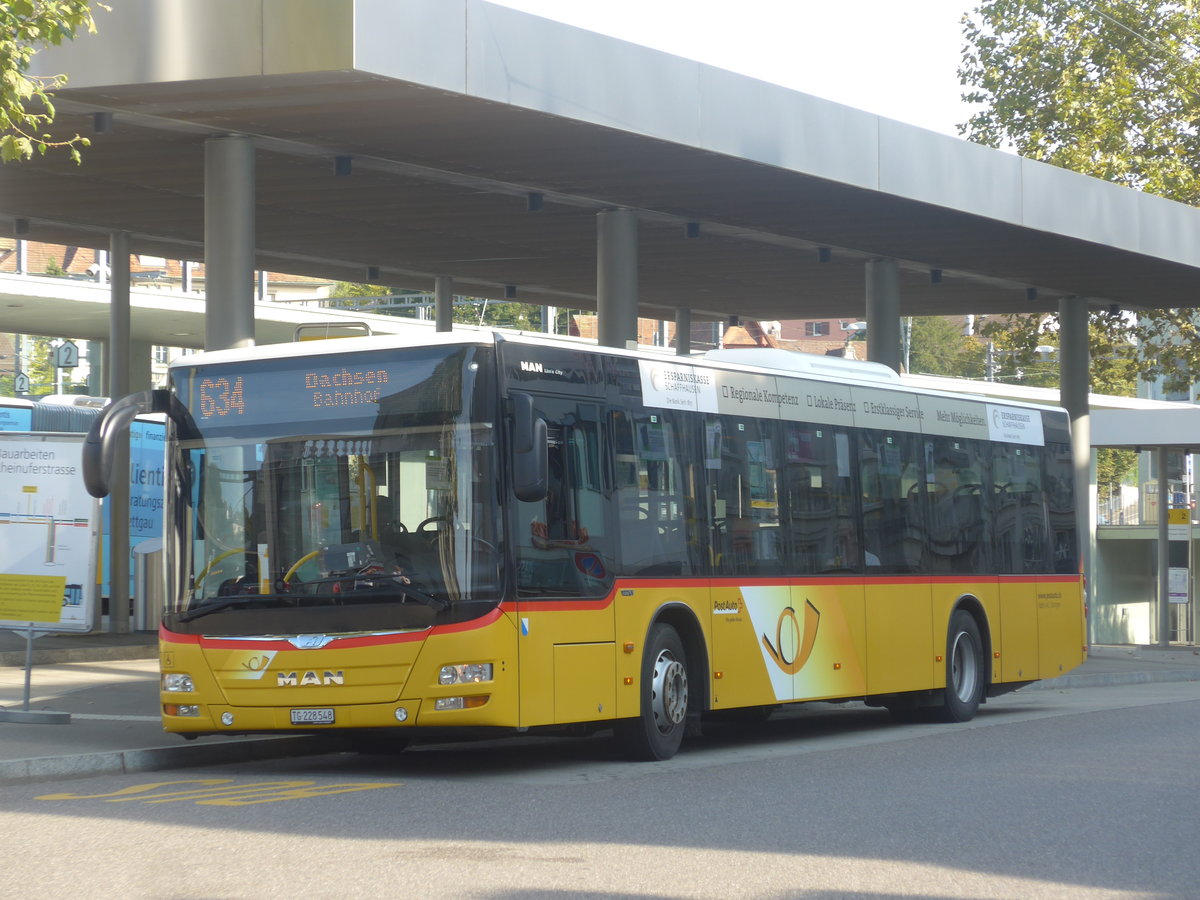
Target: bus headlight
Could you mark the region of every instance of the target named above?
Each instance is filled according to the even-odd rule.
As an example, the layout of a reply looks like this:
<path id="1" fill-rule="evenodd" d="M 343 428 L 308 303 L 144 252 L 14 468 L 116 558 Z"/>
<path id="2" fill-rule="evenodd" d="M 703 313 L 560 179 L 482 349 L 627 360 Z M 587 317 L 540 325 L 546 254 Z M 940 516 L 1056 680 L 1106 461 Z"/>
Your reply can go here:
<path id="1" fill-rule="evenodd" d="M 164 673 L 162 676 L 162 690 L 168 692 L 194 692 L 194 684 L 190 675 L 181 673 Z"/>
<path id="2" fill-rule="evenodd" d="M 446 685 L 489 682 L 493 680 L 493 666 L 489 663 L 474 664 L 445 665 L 441 667 L 438 680 L 440 685 Z"/>

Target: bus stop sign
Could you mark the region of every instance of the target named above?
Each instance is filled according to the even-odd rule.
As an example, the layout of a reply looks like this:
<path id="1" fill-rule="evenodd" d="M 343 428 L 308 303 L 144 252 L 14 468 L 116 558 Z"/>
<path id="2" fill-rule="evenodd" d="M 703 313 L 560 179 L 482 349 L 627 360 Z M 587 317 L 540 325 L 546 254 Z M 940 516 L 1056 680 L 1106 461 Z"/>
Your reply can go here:
<path id="1" fill-rule="evenodd" d="M 55 368 L 68 369 L 77 367 L 79 363 L 79 351 L 77 345 L 70 340 L 66 340 L 53 349 L 53 360 Z"/>

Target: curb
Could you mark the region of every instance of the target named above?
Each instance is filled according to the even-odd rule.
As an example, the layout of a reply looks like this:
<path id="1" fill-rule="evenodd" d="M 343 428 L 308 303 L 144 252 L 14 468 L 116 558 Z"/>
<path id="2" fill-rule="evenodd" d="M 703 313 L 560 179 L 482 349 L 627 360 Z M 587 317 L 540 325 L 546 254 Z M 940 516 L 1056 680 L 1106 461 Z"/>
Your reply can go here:
<path id="1" fill-rule="evenodd" d="M 1053 679 L 1038 681 L 1019 689 L 1018 693 L 1076 688 L 1115 686 L 1156 683 L 1200 682 L 1200 670 L 1167 670 L 1165 671 L 1141 671 L 1137 672 L 1064 675 Z"/>
<path id="2" fill-rule="evenodd" d="M 90 647 L 38 649 L 35 642 L 31 660 L 34 666 L 66 663 L 116 661 L 159 658 L 157 645 L 136 645 L 99 648 Z M 26 650 L 0 650 L 0 667 L 24 668 L 26 664 Z"/>
<path id="3" fill-rule="evenodd" d="M 249 762 L 337 752 L 346 749 L 345 741 L 318 735 L 234 739 L 227 743 L 123 750 L 49 757 L 42 757 L 0 761 L 0 784 L 15 784 L 49 779 L 137 773 L 236 762 Z"/>

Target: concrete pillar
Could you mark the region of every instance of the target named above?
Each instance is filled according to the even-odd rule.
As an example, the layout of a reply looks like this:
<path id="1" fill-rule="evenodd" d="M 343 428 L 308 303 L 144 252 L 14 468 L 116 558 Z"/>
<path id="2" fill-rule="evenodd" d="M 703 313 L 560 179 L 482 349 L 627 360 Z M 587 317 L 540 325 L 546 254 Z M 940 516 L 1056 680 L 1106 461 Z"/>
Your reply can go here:
<path id="1" fill-rule="evenodd" d="M 1089 393 L 1090 378 L 1089 373 L 1090 361 L 1087 299 L 1080 297 L 1065 297 L 1059 303 L 1060 369 L 1060 403 L 1068 412 L 1071 422 L 1077 524 L 1082 568 L 1090 584 L 1094 584 L 1092 566 L 1095 532 L 1095 502 L 1092 495 Z"/>
<path id="2" fill-rule="evenodd" d="M 453 279 L 449 276 L 437 276 L 435 280 L 435 327 L 437 332 L 448 332 L 452 330 L 453 324 Z"/>
<path id="3" fill-rule="evenodd" d="M 127 431 L 120 440 L 115 458 L 111 491 L 106 501 L 110 509 L 109 574 L 109 616 L 108 629 L 110 633 L 124 634 L 130 632 L 130 548 L 129 525 L 130 484 L 128 476 L 130 455 Z M 130 284 L 130 240 L 128 232 L 115 232 L 110 237 L 109 259 L 110 313 L 110 330 L 107 372 L 110 386 L 110 397 L 118 399 L 131 393 Z"/>
<path id="4" fill-rule="evenodd" d="M 105 366 L 104 362 L 105 348 L 105 341 L 87 341 L 87 355 L 89 370 L 87 381 L 88 393 L 92 396 L 108 396 L 105 389 Z"/>
<path id="5" fill-rule="evenodd" d="M 253 298 L 255 243 L 255 160 L 253 139 L 243 135 L 223 135 L 207 139 L 205 146 L 205 215 L 206 323 L 205 349 L 210 350 L 252 346 L 255 340 Z"/>
<path id="6" fill-rule="evenodd" d="M 891 259 L 876 259 L 866 262 L 866 298 L 867 344 L 868 358 L 872 361 L 883 363 L 897 372 L 901 371 L 901 336 L 899 270 L 896 261 Z"/>
<path id="7" fill-rule="evenodd" d="M 153 346 L 150 342 L 131 340 L 129 344 L 130 352 L 129 371 L 128 375 L 131 393 L 148 390 L 153 387 L 152 378 L 152 364 Z"/>
<path id="8" fill-rule="evenodd" d="M 678 308 L 675 314 L 675 327 L 676 333 L 675 337 L 676 355 L 687 356 L 691 354 L 691 322 L 692 318 L 690 309 Z"/>
<path id="9" fill-rule="evenodd" d="M 638 281 L 638 258 L 637 254 L 638 224 L 636 213 L 628 209 L 607 209 L 597 214 L 597 295 L 598 341 L 601 346 L 625 348 L 627 341 L 637 340 Z"/>

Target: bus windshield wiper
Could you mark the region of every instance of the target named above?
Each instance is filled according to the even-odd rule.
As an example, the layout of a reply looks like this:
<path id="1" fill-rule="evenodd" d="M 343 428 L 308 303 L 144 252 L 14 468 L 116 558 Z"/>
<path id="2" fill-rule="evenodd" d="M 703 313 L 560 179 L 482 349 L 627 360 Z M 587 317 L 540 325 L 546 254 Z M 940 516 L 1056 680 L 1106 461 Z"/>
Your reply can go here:
<path id="1" fill-rule="evenodd" d="M 178 614 L 178 621 L 187 622 L 232 607 L 255 603 L 277 600 L 278 596 L 273 594 L 259 595 L 260 594 L 222 597 L 201 604 Z"/>
<path id="2" fill-rule="evenodd" d="M 450 604 L 447 600 L 441 599 L 414 587 L 410 580 L 402 582 L 398 579 L 394 579 L 397 583 L 396 587 L 405 597 L 411 597 L 415 600 L 426 605 L 439 612 L 449 609 Z"/>

